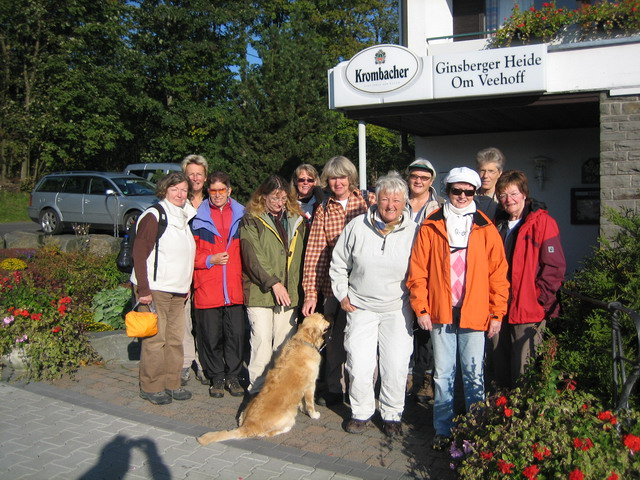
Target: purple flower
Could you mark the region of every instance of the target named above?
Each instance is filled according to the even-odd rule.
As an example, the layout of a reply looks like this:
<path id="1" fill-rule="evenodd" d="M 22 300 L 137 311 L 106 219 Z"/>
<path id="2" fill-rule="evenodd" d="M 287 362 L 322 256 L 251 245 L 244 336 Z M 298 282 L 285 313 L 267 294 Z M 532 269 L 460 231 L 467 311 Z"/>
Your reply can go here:
<path id="1" fill-rule="evenodd" d="M 3 322 L 4 325 L 7 326 L 11 324 L 14 320 L 14 317 L 12 316 L 6 316 L 8 317 L 4 317 Z"/>
<path id="2" fill-rule="evenodd" d="M 21 337 L 16 338 L 15 342 L 17 343 L 21 343 L 26 341 L 27 339 L 28 341 L 28 336 L 26 334 Z"/>
<path id="3" fill-rule="evenodd" d="M 464 456 L 464 452 L 462 450 L 458 449 L 455 442 L 453 442 L 450 448 L 450 454 L 453 459 L 458 459 Z"/>
<path id="4" fill-rule="evenodd" d="M 463 443 L 463 449 L 464 453 L 468 455 L 470 453 L 473 451 L 474 444 L 470 443 L 468 440 L 464 440 Z"/>

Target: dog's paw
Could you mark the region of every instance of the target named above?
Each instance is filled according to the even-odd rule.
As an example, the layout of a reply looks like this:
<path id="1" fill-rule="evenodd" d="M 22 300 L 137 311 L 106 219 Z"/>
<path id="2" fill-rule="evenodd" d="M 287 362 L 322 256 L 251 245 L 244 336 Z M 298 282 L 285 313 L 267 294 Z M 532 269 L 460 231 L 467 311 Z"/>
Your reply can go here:
<path id="1" fill-rule="evenodd" d="M 318 419 L 320 418 L 320 414 L 319 412 L 314 410 L 315 411 L 309 412 L 309 414 L 310 418 L 314 419 Z"/>

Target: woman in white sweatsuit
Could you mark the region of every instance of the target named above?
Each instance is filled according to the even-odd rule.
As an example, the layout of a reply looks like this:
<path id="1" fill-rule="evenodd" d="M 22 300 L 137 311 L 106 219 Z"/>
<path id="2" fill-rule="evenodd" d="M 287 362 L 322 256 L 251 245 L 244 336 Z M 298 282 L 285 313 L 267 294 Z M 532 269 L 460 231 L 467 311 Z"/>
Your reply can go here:
<path id="1" fill-rule="evenodd" d="M 333 250 L 330 275 L 333 293 L 347 313 L 347 324 L 345 332 L 345 345 L 350 383 L 349 392 L 352 416 L 346 427 L 349 433 L 362 433 L 375 411 L 375 403 L 373 377 L 378 353 L 381 384 L 379 404 L 385 434 L 392 436 L 402 434 L 401 419 L 404 406 L 406 380 L 412 347 L 412 328 L 413 316 L 409 303 L 409 293 L 405 283 L 416 226 L 405 206 L 409 190 L 405 182 L 397 172 L 391 172 L 376 182 L 376 204 L 369 207 L 366 213 L 355 218 L 343 230 Z"/>

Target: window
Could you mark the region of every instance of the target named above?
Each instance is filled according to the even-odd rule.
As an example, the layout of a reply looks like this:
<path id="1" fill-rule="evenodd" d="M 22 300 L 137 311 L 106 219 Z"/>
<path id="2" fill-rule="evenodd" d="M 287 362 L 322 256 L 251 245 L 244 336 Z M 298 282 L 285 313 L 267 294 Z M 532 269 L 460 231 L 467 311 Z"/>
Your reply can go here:
<path id="1" fill-rule="evenodd" d="M 114 188 L 106 179 L 98 177 L 92 177 L 90 187 L 89 193 L 95 195 L 101 195 L 106 194 L 106 190 Z"/>
<path id="2" fill-rule="evenodd" d="M 47 192 L 56 193 L 60 191 L 64 182 L 64 177 L 57 176 L 53 177 L 50 177 L 44 180 L 37 190 L 39 192 Z"/>
<path id="3" fill-rule="evenodd" d="M 68 176 L 61 192 L 67 193 L 71 193 L 82 194 L 86 193 L 89 181 L 89 177 L 73 176 Z"/>

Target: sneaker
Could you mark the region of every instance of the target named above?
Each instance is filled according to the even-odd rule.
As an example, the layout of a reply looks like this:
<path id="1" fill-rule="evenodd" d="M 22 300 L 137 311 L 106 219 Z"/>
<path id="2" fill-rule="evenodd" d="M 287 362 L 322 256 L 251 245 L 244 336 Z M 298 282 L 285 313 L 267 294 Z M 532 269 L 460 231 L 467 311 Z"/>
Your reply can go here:
<path id="1" fill-rule="evenodd" d="M 436 434 L 432 440 L 431 447 L 433 450 L 442 451 L 450 447 L 452 441 L 451 437 L 446 436 L 442 435 Z"/>
<path id="2" fill-rule="evenodd" d="M 183 368 L 181 372 L 181 386 L 185 386 L 190 378 L 190 368 L 188 367 L 184 368 Z"/>
<path id="3" fill-rule="evenodd" d="M 425 404 L 430 403 L 428 402 L 434 398 L 434 392 L 432 383 L 433 379 L 432 375 L 426 374 L 423 381 L 422 385 L 416 393 L 416 398 L 418 402 Z"/>
<path id="4" fill-rule="evenodd" d="M 170 390 L 165 390 L 165 391 L 172 399 L 180 401 L 192 399 L 192 393 L 189 391 L 182 388 L 178 388 L 180 389 Z"/>
<path id="5" fill-rule="evenodd" d="M 145 392 L 141 390 L 139 396 L 143 399 L 147 400 L 151 403 L 155 405 L 163 405 L 172 403 L 172 398 L 164 391 L 151 393 Z"/>
<path id="6" fill-rule="evenodd" d="M 231 396 L 236 397 L 244 396 L 244 390 L 239 383 L 237 378 L 234 377 L 227 380 L 225 385 Z"/>
<path id="7" fill-rule="evenodd" d="M 383 431 L 387 437 L 401 436 L 403 434 L 402 425 L 400 421 L 389 421 L 385 420 L 383 423 Z"/>
<path id="8" fill-rule="evenodd" d="M 350 419 L 345 428 L 348 433 L 357 434 L 361 434 L 366 430 L 368 426 L 369 420 L 360 420 L 353 418 Z"/>
<path id="9" fill-rule="evenodd" d="M 326 407 L 341 404 L 344 402 L 344 397 L 342 393 L 332 392 L 325 392 L 319 396 L 316 400 L 316 404 L 322 406 Z"/>
<path id="10" fill-rule="evenodd" d="M 202 370 L 198 370 L 195 375 L 197 380 L 198 380 L 204 385 L 210 385 L 211 383 L 211 381 L 207 378 Z"/>
<path id="11" fill-rule="evenodd" d="M 215 398 L 221 398 L 224 396 L 224 392 L 225 386 L 224 380 L 220 379 L 221 380 L 214 380 L 209 388 L 209 396 Z"/>

